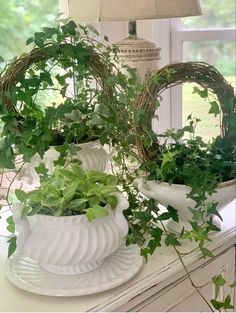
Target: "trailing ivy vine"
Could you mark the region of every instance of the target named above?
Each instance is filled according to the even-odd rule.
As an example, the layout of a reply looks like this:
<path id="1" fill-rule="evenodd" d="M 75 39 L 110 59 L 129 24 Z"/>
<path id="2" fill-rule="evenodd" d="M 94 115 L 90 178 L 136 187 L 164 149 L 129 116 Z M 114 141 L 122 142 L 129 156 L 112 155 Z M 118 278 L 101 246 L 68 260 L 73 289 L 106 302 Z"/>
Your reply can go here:
<path id="1" fill-rule="evenodd" d="M 72 20 L 64 25 L 54 28 L 45 28 L 29 39 L 26 43 L 35 45 L 32 51 L 14 60 L 2 70 L 0 78 L 0 119 L 4 123 L 0 140 L 0 169 L 15 169 L 16 175 L 20 168 L 16 166 L 16 157 L 20 155 L 26 163 L 37 153 L 42 157 L 50 145 L 56 145 L 61 157 L 54 165 L 63 166 L 68 153 L 75 153 L 75 144 L 95 139 L 115 147 L 113 171 L 119 178 L 120 186 L 126 194 L 130 204 L 129 209 L 125 212 L 130 228 L 126 243 L 137 243 L 141 248 L 141 254 L 146 259 L 164 244 L 174 248 L 193 286 L 212 310 L 211 306 L 191 279 L 178 248 L 183 240 L 189 240 L 197 242 L 204 258 L 213 256 L 207 247 L 211 231 L 219 231 L 212 218 L 216 215 L 221 218 L 217 210 L 217 203 L 205 203 L 207 194 L 212 194 L 219 183 L 236 177 L 235 137 L 233 119 L 235 115 L 235 99 L 228 99 L 227 109 L 224 113 L 226 140 L 219 136 L 210 143 L 204 143 L 202 139 L 195 135 L 196 120 L 189 116 L 189 125 L 177 131 L 169 130 L 164 134 L 156 134 L 149 128 L 154 108 L 159 107 L 159 100 L 155 91 L 156 86 L 168 86 L 173 75 L 177 74 L 168 68 L 152 77 L 152 85 L 149 81 L 142 87 L 136 77 L 135 70 L 125 67 L 127 75 L 124 75 L 117 60 L 117 48 L 96 41 L 97 32 L 91 27 L 77 26 Z M 168 231 L 163 223 L 168 220 L 179 221 L 178 214 L 174 207 L 168 206 L 166 211 L 162 212 L 156 200 L 144 198 L 133 185 L 134 179 L 141 176 L 148 179 L 189 185 L 192 189 L 188 196 L 197 204 L 190 210 L 192 214 L 191 231 L 183 230 L 180 234 Z M 231 299 L 229 294 L 222 300 L 218 299 L 219 287 L 226 284 L 224 277 L 216 277 L 212 280 L 216 287 L 216 296 L 210 303 L 218 310 L 231 308 Z M 220 106 L 216 100 L 210 102 L 210 114 L 218 115 Z M 195 92 L 203 98 L 208 98 L 208 90 L 204 84 L 204 89 L 195 88 Z M 42 102 L 42 94 L 56 93 L 56 97 L 47 103 Z M 9 254 L 13 253 L 16 243 L 14 235 L 9 241 Z M 10 218 L 8 222 L 8 230 L 14 234 L 14 221 Z M 146 102 L 153 104 L 151 112 L 145 109 Z M 27 196 L 18 191 L 18 197 Z M 142 158 L 148 151 L 148 159 Z M 203 82 L 205 75 L 200 75 Z M 139 147 L 141 141 L 144 147 Z"/>

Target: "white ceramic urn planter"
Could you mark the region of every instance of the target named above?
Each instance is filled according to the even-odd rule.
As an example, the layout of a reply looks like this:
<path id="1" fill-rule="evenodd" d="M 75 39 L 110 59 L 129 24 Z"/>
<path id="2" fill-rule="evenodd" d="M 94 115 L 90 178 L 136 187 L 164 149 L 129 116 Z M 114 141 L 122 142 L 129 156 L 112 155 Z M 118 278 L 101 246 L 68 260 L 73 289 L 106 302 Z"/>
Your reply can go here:
<path id="1" fill-rule="evenodd" d="M 191 192 L 191 188 L 187 186 L 178 184 L 170 184 L 164 182 L 160 183 L 156 181 L 149 181 L 142 178 L 137 178 L 134 183 L 140 192 L 145 196 L 157 200 L 161 204 L 166 207 L 170 205 L 178 211 L 179 218 L 179 222 L 177 223 L 169 219 L 167 226 L 170 231 L 181 232 L 183 227 L 187 230 L 191 230 L 191 226 L 188 221 L 192 219 L 192 214 L 188 208 L 194 208 L 195 202 L 191 199 L 187 198 L 187 194 Z M 216 192 L 207 198 L 206 203 L 213 202 L 218 202 L 217 210 L 220 212 L 221 209 L 231 202 L 236 198 L 236 178 L 227 182 L 223 182 L 217 187 Z"/>
<path id="2" fill-rule="evenodd" d="M 68 157 L 68 161 L 75 159 L 79 159 L 82 163 L 82 167 L 87 170 L 94 170 L 104 172 L 108 172 L 110 167 L 110 160 L 108 152 L 104 148 L 98 141 L 93 141 L 85 143 L 80 144 L 76 145 L 80 148 L 75 155 L 71 155 Z M 54 167 L 54 163 L 59 157 L 59 153 L 52 145 L 45 153 L 42 160 L 38 153 L 33 156 L 30 162 L 25 164 L 17 176 L 17 179 L 26 181 L 29 185 L 39 185 L 39 177 L 35 169 L 42 161 L 48 170 L 50 175 L 53 171 Z"/>
<path id="3" fill-rule="evenodd" d="M 110 214 L 106 217 L 94 219 L 93 221 L 89 222 L 85 214 L 73 216 L 67 216 L 57 217 L 46 215 L 35 215 L 29 216 L 24 219 L 20 218 L 20 207 L 17 203 L 14 208 L 14 218 L 16 226 L 17 238 L 17 252 L 36 261 L 49 272 L 66 275 L 72 275 L 90 272 L 102 265 L 106 258 L 119 248 L 128 232 L 128 224 L 123 214 L 123 210 L 127 209 L 129 205 L 125 197 L 120 193 L 114 193 L 119 201 L 115 210 L 110 209 Z"/>
<path id="4" fill-rule="evenodd" d="M 114 210 L 110 209 L 110 214 L 106 217 L 94 219 L 90 223 L 85 214 L 74 216 L 67 216 L 57 217 L 45 215 L 37 215 L 29 216 L 25 219 L 20 218 L 20 205 L 15 203 L 14 212 L 14 218 L 16 226 L 17 240 L 17 253 L 36 261 L 45 269 L 49 272 L 57 274 L 68 275 L 73 275 L 87 273 L 100 267 L 107 258 L 121 246 L 128 231 L 128 224 L 123 214 L 123 210 L 127 209 L 129 205 L 125 197 L 120 193 L 115 193 L 119 202 Z"/>

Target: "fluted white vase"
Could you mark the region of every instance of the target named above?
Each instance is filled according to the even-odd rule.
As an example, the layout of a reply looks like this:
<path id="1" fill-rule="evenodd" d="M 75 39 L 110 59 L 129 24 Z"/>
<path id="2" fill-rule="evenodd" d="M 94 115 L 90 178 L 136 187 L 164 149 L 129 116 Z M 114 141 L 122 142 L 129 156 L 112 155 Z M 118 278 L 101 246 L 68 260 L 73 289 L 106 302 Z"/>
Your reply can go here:
<path id="1" fill-rule="evenodd" d="M 170 205 L 177 210 L 179 217 L 179 222 L 177 223 L 169 219 L 167 226 L 170 231 L 181 232 L 184 226 L 184 230 L 191 230 L 191 226 L 188 220 L 192 220 L 192 214 L 188 208 L 194 208 L 196 203 L 192 199 L 188 198 L 187 194 L 190 194 L 191 188 L 185 185 L 177 184 L 171 184 L 163 182 L 153 181 L 149 181 L 142 178 L 139 178 L 135 180 L 134 184 L 143 195 L 149 198 L 156 200 L 166 207 Z M 206 203 L 213 202 L 218 202 L 217 209 L 220 212 L 222 208 L 234 200 L 236 196 L 236 178 L 227 182 L 224 182 L 218 185 L 215 193 L 207 197 Z M 219 222 L 215 223 L 220 226 Z"/>
<path id="2" fill-rule="evenodd" d="M 125 197 L 120 193 L 114 193 L 118 200 L 117 207 L 113 210 L 109 208 L 110 214 L 102 218 L 98 218 L 89 222 L 85 214 L 76 216 L 69 216 L 57 217 L 37 214 L 39 215 L 29 216 L 23 219 L 20 216 L 21 209 L 20 204 L 15 204 L 13 211 L 16 228 L 17 238 L 17 251 L 21 254 L 39 262 L 39 264 L 49 271 L 57 274 L 72 275 L 84 273 L 91 271 L 102 265 L 106 258 L 119 248 L 128 232 L 128 224 L 123 214 L 123 210 L 127 209 L 129 205 Z"/>
<path id="3" fill-rule="evenodd" d="M 110 160 L 108 152 L 104 148 L 98 141 L 93 141 L 89 142 L 76 145 L 79 149 L 76 153 L 72 155 L 68 155 L 68 161 L 70 162 L 71 160 L 78 159 L 82 162 L 82 167 L 87 170 L 93 170 L 105 172 L 108 172 L 110 167 Z M 30 162 L 25 164 L 17 176 L 17 180 L 23 180 L 32 185 L 39 185 L 40 180 L 35 168 L 42 162 L 44 163 L 50 174 L 53 172 L 54 166 L 54 162 L 59 158 L 60 154 L 52 145 L 45 153 L 42 160 L 38 153 L 33 156 Z"/>

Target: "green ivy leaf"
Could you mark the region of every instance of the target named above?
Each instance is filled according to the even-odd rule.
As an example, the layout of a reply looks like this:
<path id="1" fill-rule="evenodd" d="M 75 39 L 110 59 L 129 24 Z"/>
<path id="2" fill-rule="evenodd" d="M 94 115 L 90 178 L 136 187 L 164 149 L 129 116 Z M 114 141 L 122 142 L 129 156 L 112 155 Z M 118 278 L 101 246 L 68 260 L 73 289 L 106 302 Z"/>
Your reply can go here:
<path id="1" fill-rule="evenodd" d="M 213 223 L 213 218 L 210 219 L 210 220 L 206 222 L 207 226 L 206 230 L 208 231 L 206 232 L 215 231 L 220 231 L 221 229 L 217 226 L 214 224 Z"/>
<path id="2" fill-rule="evenodd" d="M 167 234 L 167 235 L 165 239 L 165 242 L 166 246 L 171 246 L 169 245 L 176 246 L 181 246 L 180 242 L 177 239 L 176 235 L 174 233 L 171 233 Z"/>
<path id="3" fill-rule="evenodd" d="M 117 197 L 113 195 L 109 195 L 107 199 L 108 202 L 112 209 L 115 209 L 118 203 Z"/>
<path id="4" fill-rule="evenodd" d="M 68 203 L 68 208 L 71 209 L 77 209 L 81 210 L 81 211 L 85 209 L 86 205 L 86 203 L 89 201 L 86 199 L 80 198 L 82 199 L 77 199 L 70 201 L 69 205 Z"/>
<path id="5" fill-rule="evenodd" d="M 219 286 L 224 286 L 226 284 L 226 280 L 224 279 L 222 275 L 220 275 L 212 277 L 212 281 L 214 285 Z"/>
<path id="6" fill-rule="evenodd" d="M 8 226 L 7 224 L 7 229 L 9 232 L 14 234 L 15 232 L 15 224 L 13 218 L 13 216 L 11 216 L 7 218 L 7 221 L 6 219 Z"/>
<path id="7" fill-rule="evenodd" d="M 99 206 L 101 205 L 93 205 L 91 208 L 87 209 L 86 210 L 86 215 L 87 217 L 90 222 L 94 219 L 97 218 L 101 218 L 107 216 L 109 214 L 107 209 L 104 207 Z"/>
<path id="8" fill-rule="evenodd" d="M 96 112 L 101 116 L 105 117 L 109 117 L 111 113 L 109 107 L 101 103 L 100 102 L 97 106 L 96 104 L 95 111 Z"/>
<path id="9" fill-rule="evenodd" d="M 43 162 L 42 162 L 36 167 L 35 168 L 36 172 L 39 174 L 44 175 L 42 176 L 47 175 L 48 171 L 48 170 Z"/>
<path id="10" fill-rule="evenodd" d="M 200 245 L 199 246 L 199 247 L 204 258 L 209 257 L 213 257 L 214 256 L 210 250 Z"/>
<path id="11" fill-rule="evenodd" d="M 34 42 L 34 38 L 32 37 L 31 37 L 27 39 L 26 44 L 27 45 L 28 45 Z"/>
<path id="12" fill-rule="evenodd" d="M 15 236 L 11 238 L 7 241 L 9 243 L 8 250 L 8 257 L 10 257 L 15 251 L 17 246 L 16 243 L 16 236 Z"/>
<path id="13" fill-rule="evenodd" d="M 149 251 L 148 248 L 141 248 L 140 255 L 144 257 L 145 261 L 148 262 L 148 255 Z"/>
<path id="14" fill-rule="evenodd" d="M 225 310 L 230 309 L 234 309 L 234 307 L 231 303 L 231 296 L 229 295 L 228 294 L 226 298 L 225 298 L 223 306 Z"/>
<path id="15" fill-rule="evenodd" d="M 172 220 L 178 223 L 179 222 L 179 218 L 177 210 L 172 207 L 173 206 L 168 205 L 167 209 L 169 213 L 170 217 L 171 219 L 172 217 Z"/>
<path id="16" fill-rule="evenodd" d="M 169 212 L 165 212 L 161 214 L 160 215 L 158 218 L 158 220 L 162 220 L 162 221 L 170 219 L 171 217 Z"/>
<path id="17" fill-rule="evenodd" d="M 94 205 L 93 207 L 92 205 L 92 210 L 94 214 L 95 218 L 101 218 L 107 216 L 109 214 L 107 208 L 103 207 L 99 205 Z"/>
<path id="18" fill-rule="evenodd" d="M 155 240 L 156 242 L 160 242 L 162 237 L 163 231 L 160 227 L 156 226 L 156 228 L 152 230 L 151 229 L 151 234 Z"/>
<path id="19" fill-rule="evenodd" d="M 148 244 L 149 251 L 148 252 L 152 255 L 156 249 L 156 248 L 161 246 L 161 243 L 158 241 L 154 241 L 156 240 L 151 239 Z"/>
<path id="20" fill-rule="evenodd" d="M 20 189 L 16 189 L 15 192 L 15 194 L 17 198 L 19 201 L 24 203 L 27 199 L 27 193 Z"/>
<path id="21" fill-rule="evenodd" d="M 211 107 L 208 113 L 210 114 L 214 114 L 215 117 L 220 113 L 220 109 L 219 104 L 215 101 L 211 101 L 210 103 Z"/>
<path id="22" fill-rule="evenodd" d="M 223 306 L 223 303 L 218 301 L 214 299 L 210 299 L 212 300 L 210 301 L 213 306 L 216 310 L 220 310 Z"/>
<path id="23" fill-rule="evenodd" d="M 36 45 L 40 48 L 44 48 L 44 39 L 43 41 L 44 33 L 42 32 L 36 32 L 35 35 L 34 41 Z"/>
<path id="24" fill-rule="evenodd" d="M 197 94 L 202 98 L 206 99 L 208 96 L 208 90 L 207 88 L 201 89 L 200 88 L 195 86 L 193 89 L 193 94 Z"/>
<path id="25" fill-rule="evenodd" d="M 43 30 L 45 34 L 45 37 L 50 38 L 54 35 L 58 34 L 58 29 L 56 28 L 43 27 Z"/>
<path id="26" fill-rule="evenodd" d="M 236 287 L 236 281 L 233 282 L 233 283 L 228 286 L 231 288 L 232 288 Z"/>
<path id="27" fill-rule="evenodd" d="M 63 212 L 62 208 L 58 208 L 54 213 L 53 216 L 57 217 L 61 216 Z"/>
<path id="28" fill-rule="evenodd" d="M 212 281 L 215 286 L 215 298 L 216 300 L 219 294 L 220 288 L 220 287 L 224 286 L 226 282 L 226 280 L 221 276 L 223 275 L 220 275 L 212 277 Z"/>
<path id="29" fill-rule="evenodd" d="M 61 27 L 62 31 L 65 35 L 69 35 L 67 34 L 74 36 L 76 36 L 76 30 L 77 26 L 74 21 L 69 21 L 68 23 L 62 26 Z"/>
<path id="30" fill-rule="evenodd" d="M 209 203 L 207 207 L 207 216 L 212 215 L 210 214 L 215 215 L 221 219 L 222 222 L 223 220 L 220 214 L 217 209 L 218 203 Z"/>
<path id="31" fill-rule="evenodd" d="M 72 183 L 65 188 L 63 192 L 63 196 L 65 201 L 70 201 L 74 196 L 76 192 L 78 186 L 78 182 L 74 182 Z"/>

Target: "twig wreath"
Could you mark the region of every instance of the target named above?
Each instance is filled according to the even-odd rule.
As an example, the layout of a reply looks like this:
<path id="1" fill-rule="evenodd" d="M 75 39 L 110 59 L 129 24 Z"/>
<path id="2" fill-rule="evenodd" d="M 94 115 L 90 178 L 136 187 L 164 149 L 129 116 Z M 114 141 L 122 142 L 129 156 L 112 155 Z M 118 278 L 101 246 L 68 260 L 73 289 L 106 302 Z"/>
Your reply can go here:
<path id="1" fill-rule="evenodd" d="M 36 152 L 42 157 L 50 145 L 57 145 L 58 142 L 77 143 L 93 140 L 100 140 L 102 144 L 107 143 L 115 144 L 120 139 L 119 132 L 125 128 L 127 133 L 130 126 L 130 115 L 126 114 L 127 103 L 132 102 L 136 95 L 133 80 L 129 84 L 128 79 L 136 74 L 130 70 L 128 77 L 119 71 L 116 56 L 116 48 L 104 43 L 96 42 L 97 32 L 80 25 L 78 30 L 75 22 L 71 21 L 59 28 L 46 28 L 41 32 L 35 33 L 34 37 L 30 38 L 26 43 L 33 43 L 34 47 L 31 51 L 12 61 L 0 72 L 0 116 L 4 124 L 2 140 L 0 146 L 0 168 L 13 168 L 15 154 L 21 154 L 27 163 Z M 50 103 L 46 97 L 42 107 L 38 100 L 38 94 L 43 92 L 45 98 L 45 90 L 56 90 L 59 95 L 59 103 Z M 69 82 L 74 81 L 73 87 Z M 73 88 L 74 94 L 69 90 Z M 121 127 L 119 121 L 123 122 Z"/>
<path id="2" fill-rule="evenodd" d="M 33 49 L 28 53 L 24 54 L 9 64 L 4 74 L 0 79 L 0 97 L 4 105 L 13 112 L 20 114 L 16 104 L 8 95 L 17 85 L 21 83 L 21 80 L 31 68 L 40 69 L 40 66 L 36 67 L 42 62 L 46 63 L 49 61 L 57 61 L 59 64 L 64 62 L 62 68 L 66 69 L 67 68 L 73 67 L 73 63 L 79 67 L 79 63 L 84 64 L 102 88 L 106 89 L 109 88 L 106 82 L 107 75 L 110 74 L 108 69 L 102 61 L 102 58 L 92 45 L 84 46 L 80 44 L 74 44 L 63 42 L 56 47 L 51 41 L 42 47 L 37 47 Z"/>
<path id="3" fill-rule="evenodd" d="M 149 117 L 149 123 L 144 125 L 145 124 L 136 122 L 135 133 L 136 131 L 137 146 L 141 157 L 144 161 L 155 159 L 158 153 L 158 142 L 156 136 L 153 134 L 154 139 L 152 144 L 146 144 L 145 138 L 147 132 L 152 133 L 151 128 L 151 120 L 153 117 L 157 107 L 156 103 L 162 92 L 171 87 L 185 83 L 195 83 L 208 90 L 214 95 L 216 96 L 219 102 L 222 114 L 221 115 L 221 134 L 223 141 L 233 143 L 236 147 L 236 100 L 233 87 L 227 82 L 217 69 L 207 63 L 199 62 L 186 62 L 184 63 L 175 63 L 168 65 L 153 73 L 153 75 L 146 81 L 146 87 L 137 98 L 136 105 L 138 109 L 145 112 Z"/>

